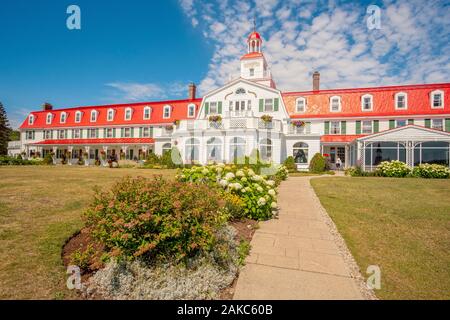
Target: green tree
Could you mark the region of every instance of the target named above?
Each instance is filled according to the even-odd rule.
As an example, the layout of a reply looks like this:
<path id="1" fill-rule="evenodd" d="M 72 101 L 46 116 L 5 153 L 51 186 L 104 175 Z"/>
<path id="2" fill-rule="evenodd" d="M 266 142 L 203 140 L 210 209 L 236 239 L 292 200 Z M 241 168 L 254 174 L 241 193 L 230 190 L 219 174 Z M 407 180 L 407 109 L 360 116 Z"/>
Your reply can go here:
<path id="1" fill-rule="evenodd" d="M 1 102 L 0 103 L 0 155 L 5 155 L 7 154 L 7 150 L 8 142 L 10 139 L 11 128 L 10 127 L 6 112 Z"/>
<path id="2" fill-rule="evenodd" d="M 10 141 L 19 141 L 20 139 L 20 131 L 16 130 L 12 130 L 10 134 Z"/>

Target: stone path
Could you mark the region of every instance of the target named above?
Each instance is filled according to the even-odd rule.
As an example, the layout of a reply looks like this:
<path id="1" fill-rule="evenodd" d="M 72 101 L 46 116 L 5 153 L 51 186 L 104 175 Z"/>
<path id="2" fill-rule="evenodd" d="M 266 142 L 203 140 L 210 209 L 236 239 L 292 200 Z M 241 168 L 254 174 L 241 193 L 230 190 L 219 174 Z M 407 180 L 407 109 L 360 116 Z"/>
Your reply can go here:
<path id="1" fill-rule="evenodd" d="M 330 221 L 310 185 L 310 177 L 291 177 L 280 185 L 279 190 L 278 201 L 280 208 L 279 218 L 261 223 L 251 242 L 252 249 L 246 264 L 239 277 L 235 291 L 234 299 L 364 299 L 360 281 L 354 277 L 355 266 L 351 265 L 345 257 L 347 253 L 342 248 L 330 225 Z"/>

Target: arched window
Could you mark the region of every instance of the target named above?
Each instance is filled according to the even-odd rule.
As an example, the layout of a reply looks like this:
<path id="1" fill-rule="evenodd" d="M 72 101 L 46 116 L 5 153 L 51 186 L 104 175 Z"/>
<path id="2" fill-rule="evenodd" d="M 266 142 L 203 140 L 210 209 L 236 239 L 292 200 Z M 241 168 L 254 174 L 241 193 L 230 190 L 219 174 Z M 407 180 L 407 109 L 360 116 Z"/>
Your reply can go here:
<path id="1" fill-rule="evenodd" d="M 235 92 L 236 95 L 245 94 L 246 92 L 247 91 L 243 88 L 238 88 Z"/>
<path id="2" fill-rule="evenodd" d="M 426 142 L 418 143 L 414 148 L 414 165 L 416 166 L 422 164 L 422 163 L 437 164 L 448 166 L 450 161 L 449 156 L 450 149 L 449 148 L 449 142 L 431 141 L 433 142 Z"/>
<path id="3" fill-rule="evenodd" d="M 82 114 L 81 111 L 77 111 L 75 114 L 75 122 L 77 123 L 81 122 L 81 118 Z"/>
<path id="4" fill-rule="evenodd" d="M 218 162 L 222 160 L 222 140 L 218 138 L 214 137 L 211 137 L 207 142 L 207 160 L 209 161 L 213 161 Z"/>
<path id="5" fill-rule="evenodd" d="M 62 112 L 60 115 L 60 123 L 64 124 L 65 122 L 66 124 L 67 114 L 66 112 Z"/>
<path id="6" fill-rule="evenodd" d="M 395 94 L 395 108 L 401 110 L 407 109 L 407 94 L 403 92 L 400 92 Z"/>
<path id="7" fill-rule="evenodd" d="M 149 120 L 151 117 L 151 107 L 147 106 L 145 108 L 144 106 L 143 115 L 143 119 L 145 120 Z"/>
<path id="8" fill-rule="evenodd" d="M 170 152 L 172 148 L 171 143 L 167 143 L 163 145 L 162 148 L 162 154 L 165 154 L 166 152 Z"/>
<path id="9" fill-rule="evenodd" d="M 115 113 L 113 109 L 108 109 L 107 116 L 107 121 L 113 121 L 114 119 L 114 113 Z"/>
<path id="10" fill-rule="evenodd" d="M 245 139 L 239 137 L 235 137 L 231 139 L 230 140 L 230 152 L 229 161 L 235 163 L 245 163 L 245 155 L 246 143 Z"/>
<path id="11" fill-rule="evenodd" d="M 305 112 L 306 110 L 306 99 L 302 97 L 298 97 L 296 101 L 296 112 L 301 113 Z"/>
<path id="12" fill-rule="evenodd" d="M 131 120 L 132 116 L 132 109 L 128 107 L 128 108 L 125 109 L 125 111 L 124 120 L 128 121 Z"/>
<path id="13" fill-rule="evenodd" d="M 330 111 L 333 112 L 337 112 L 341 111 L 341 98 L 338 96 L 332 96 L 330 99 Z"/>
<path id="14" fill-rule="evenodd" d="M 46 118 L 46 124 L 50 124 L 52 123 L 53 115 L 52 113 L 47 113 Z"/>
<path id="15" fill-rule="evenodd" d="M 264 139 L 260 141 L 260 156 L 262 160 L 266 161 L 270 161 L 272 158 L 272 140 L 268 139 Z"/>
<path id="16" fill-rule="evenodd" d="M 302 142 L 298 142 L 294 144 L 293 149 L 293 156 L 296 164 L 307 164 L 308 162 L 308 148 L 309 148 L 308 144 Z"/>
<path id="17" fill-rule="evenodd" d="M 366 94 L 361 97 L 361 105 L 362 111 L 369 111 L 373 110 L 373 96 L 369 94 Z"/>
<path id="18" fill-rule="evenodd" d="M 96 122 L 97 120 L 98 112 L 96 110 L 92 110 L 91 113 L 90 121 L 92 122 Z"/>
<path id="19" fill-rule="evenodd" d="M 199 161 L 199 140 L 194 138 L 191 138 L 186 141 L 185 148 L 185 158 L 187 162 L 190 162 Z"/>
<path id="20" fill-rule="evenodd" d="M 28 123 L 29 125 L 33 125 L 34 124 L 35 116 L 31 114 L 30 114 L 28 119 Z"/>

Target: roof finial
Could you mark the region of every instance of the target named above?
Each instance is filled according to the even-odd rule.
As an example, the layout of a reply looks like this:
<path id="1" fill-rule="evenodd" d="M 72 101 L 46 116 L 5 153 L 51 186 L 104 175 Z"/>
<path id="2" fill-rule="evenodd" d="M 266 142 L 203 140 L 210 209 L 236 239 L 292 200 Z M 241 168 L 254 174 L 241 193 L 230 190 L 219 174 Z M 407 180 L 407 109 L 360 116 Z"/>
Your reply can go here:
<path id="1" fill-rule="evenodd" d="M 255 13 L 253 20 L 253 24 L 254 28 L 253 27 L 253 32 L 256 32 L 256 15 Z"/>

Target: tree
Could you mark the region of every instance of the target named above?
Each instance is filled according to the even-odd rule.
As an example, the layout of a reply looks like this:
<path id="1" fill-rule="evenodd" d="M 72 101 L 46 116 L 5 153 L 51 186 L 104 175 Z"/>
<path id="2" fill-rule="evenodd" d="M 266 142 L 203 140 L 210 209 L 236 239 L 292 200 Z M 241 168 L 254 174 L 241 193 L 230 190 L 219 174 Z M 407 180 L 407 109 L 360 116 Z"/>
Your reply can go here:
<path id="1" fill-rule="evenodd" d="M 7 154 L 7 150 L 8 142 L 10 139 L 11 128 L 10 127 L 6 112 L 1 102 L 0 103 L 0 155 L 5 155 Z"/>

